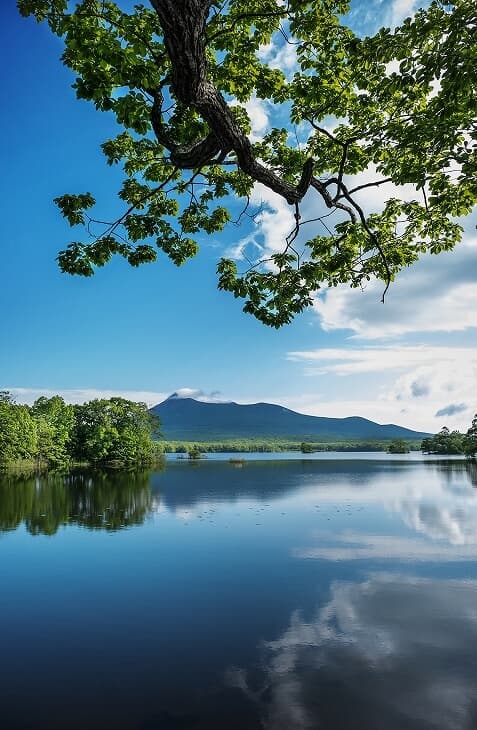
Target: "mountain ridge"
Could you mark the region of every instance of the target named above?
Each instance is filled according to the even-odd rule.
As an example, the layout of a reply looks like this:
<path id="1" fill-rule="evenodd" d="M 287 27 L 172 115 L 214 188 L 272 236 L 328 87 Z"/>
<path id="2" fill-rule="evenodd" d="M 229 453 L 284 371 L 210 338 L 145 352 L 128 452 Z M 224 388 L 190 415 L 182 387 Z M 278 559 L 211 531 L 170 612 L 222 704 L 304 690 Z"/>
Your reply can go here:
<path id="1" fill-rule="evenodd" d="M 160 417 L 161 430 L 165 439 L 173 441 L 197 441 L 206 442 L 239 439 L 256 439 L 267 440 L 286 439 L 300 441 L 392 440 L 397 438 L 417 440 L 427 437 L 428 433 L 415 431 L 392 423 L 380 424 L 359 416 L 350 416 L 343 418 L 332 418 L 302 414 L 280 405 L 263 402 L 251 404 L 240 404 L 233 402 L 202 401 L 191 397 L 182 397 L 174 393 L 165 400 L 149 410 Z"/>

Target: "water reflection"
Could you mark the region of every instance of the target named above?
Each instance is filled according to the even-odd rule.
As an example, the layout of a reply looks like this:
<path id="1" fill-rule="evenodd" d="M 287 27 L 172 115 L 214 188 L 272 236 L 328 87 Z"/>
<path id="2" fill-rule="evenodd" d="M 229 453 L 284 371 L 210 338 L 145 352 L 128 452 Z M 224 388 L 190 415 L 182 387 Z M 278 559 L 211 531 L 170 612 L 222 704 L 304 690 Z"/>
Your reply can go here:
<path id="1" fill-rule="evenodd" d="M 428 579 L 381 574 L 360 582 L 333 582 L 330 591 L 330 599 L 309 622 L 300 612 L 294 613 L 285 632 L 276 640 L 263 643 L 262 678 L 261 686 L 242 669 L 229 669 L 226 680 L 229 685 L 240 688 L 249 699 L 255 702 L 262 719 L 262 726 L 268 730 L 319 728 L 346 730 L 353 728 L 368 730 L 472 730 L 477 719 L 477 698 L 475 649 L 477 645 L 477 581 Z"/>
<path id="2" fill-rule="evenodd" d="M 276 500 L 309 489 L 329 489 L 332 499 L 340 499 L 343 494 L 353 492 L 361 499 L 367 495 L 363 488 L 371 487 L 376 479 L 380 479 L 387 474 L 391 474 L 393 479 L 413 473 L 415 469 L 427 469 L 426 462 L 389 462 L 369 460 L 356 461 L 333 459 L 326 461 L 287 461 L 278 459 L 274 461 L 250 461 L 238 470 L 234 464 L 217 461 L 189 463 L 170 463 L 162 474 L 152 474 L 152 487 L 161 493 L 163 505 L 172 510 L 193 507 L 204 501 L 233 503 L 240 500 L 253 499 L 260 501 Z M 434 468 L 435 462 L 429 465 Z"/>
<path id="3" fill-rule="evenodd" d="M 425 535 L 433 540 L 440 540 L 454 546 L 477 545 L 477 490 L 477 466 L 476 462 L 450 463 L 446 465 L 433 465 L 442 489 L 435 486 L 433 490 L 424 490 L 417 482 L 403 498 L 395 500 L 393 507 L 402 517 L 406 525 L 416 532 Z"/>
<path id="4" fill-rule="evenodd" d="M 443 469 L 448 475 L 450 479 L 456 475 L 460 475 L 467 479 L 473 487 L 477 487 L 477 460 L 455 461 L 451 460 L 447 462 L 438 464 L 442 473 Z"/>
<path id="5" fill-rule="evenodd" d="M 193 728 L 197 730 L 306 730 L 474 730 L 477 726 L 475 687 L 477 674 L 477 496 L 473 463 L 392 462 L 380 461 L 246 463 L 240 470 L 228 463 L 171 464 L 163 473 L 79 473 L 36 478 L 0 477 L 0 530 L 19 530 L 0 541 L 0 623 L 9 629 L 0 633 L 0 677 L 3 725 L 10 730 L 63 730 L 67 716 L 69 729 L 164 730 Z M 55 540 L 32 540 L 29 534 L 55 535 Z M 59 530 L 62 525 L 84 526 L 89 530 Z"/>
<path id="6" fill-rule="evenodd" d="M 456 546 L 477 545 L 477 463 L 464 461 L 416 462 L 357 461 L 291 462 L 278 460 L 274 462 L 251 462 L 238 469 L 232 464 L 216 462 L 200 463 L 193 468 L 187 463 L 170 465 L 162 472 L 77 472 L 67 475 L 28 476 L 0 473 L 0 531 L 14 530 L 23 523 L 31 534 L 53 535 L 61 525 L 75 524 L 93 529 L 116 530 L 143 522 L 149 511 L 167 511 L 179 517 L 190 516 L 216 504 L 234 505 L 247 500 L 271 504 L 291 497 L 296 504 L 348 502 L 357 505 L 378 503 L 398 515 L 413 532 Z"/>
<path id="7" fill-rule="evenodd" d="M 298 558 L 305 559 L 316 559 L 330 561 L 390 561 L 409 562 L 446 563 L 472 561 L 477 560 L 477 545 L 475 540 L 473 544 L 456 546 L 445 542 L 436 542 L 423 540 L 418 537 L 395 535 L 372 534 L 351 530 L 347 530 L 336 534 L 317 533 L 316 537 L 317 545 L 300 546 L 293 550 L 293 555 Z"/>
<path id="8" fill-rule="evenodd" d="M 426 494 L 430 497 L 440 497 L 445 491 L 452 498 L 459 495 L 477 499 L 477 493 L 471 488 L 477 485 L 477 463 L 467 461 L 434 461 L 392 462 L 368 460 L 351 461 L 347 460 L 313 461 L 277 461 L 247 462 L 239 470 L 232 464 L 221 462 L 171 463 L 161 474 L 152 474 L 151 483 L 153 490 L 160 492 L 163 506 L 173 511 L 197 506 L 204 502 L 235 502 L 246 499 L 265 501 L 280 499 L 297 493 L 310 492 L 322 500 L 339 500 L 390 502 L 395 497 Z"/>
<path id="9" fill-rule="evenodd" d="M 5 473 L 0 479 L 0 531 L 16 530 L 22 523 L 31 535 L 54 535 L 62 525 L 77 525 L 91 529 L 114 531 L 142 523 L 150 510 L 152 502 L 149 472 L 133 472 L 121 473 L 96 471 L 92 473 L 83 472 L 66 475 L 23 476 Z"/>

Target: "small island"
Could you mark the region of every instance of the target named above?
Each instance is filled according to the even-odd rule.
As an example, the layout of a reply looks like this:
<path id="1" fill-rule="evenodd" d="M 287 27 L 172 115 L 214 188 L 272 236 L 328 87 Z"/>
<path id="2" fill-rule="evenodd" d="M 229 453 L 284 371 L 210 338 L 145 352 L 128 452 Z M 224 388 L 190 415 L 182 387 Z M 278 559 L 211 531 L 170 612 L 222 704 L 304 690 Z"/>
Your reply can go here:
<path id="1" fill-rule="evenodd" d="M 406 441 L 401 439 L 397 439 L 392 441 L 389 445 L 388 449 L 388 453 L 393 454 L 406 454 L 410 452 L 410 449 Z"/>

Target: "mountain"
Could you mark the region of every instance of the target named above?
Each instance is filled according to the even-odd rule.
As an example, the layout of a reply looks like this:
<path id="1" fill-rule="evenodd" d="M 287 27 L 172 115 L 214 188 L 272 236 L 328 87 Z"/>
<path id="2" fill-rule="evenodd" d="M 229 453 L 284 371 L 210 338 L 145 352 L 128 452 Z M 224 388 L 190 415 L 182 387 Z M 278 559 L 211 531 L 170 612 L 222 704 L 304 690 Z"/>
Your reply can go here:
<path id="1" fill-rule="evenodd" d="M 166 440 L 181 441 L 223 441 L 235 439 L 258 439 L 262 440 L 285 439 L 300 441 L 374 440 L 405 439 L 420 439 L 429 435 L 392 424 L 381 425 L 361 417 L 329 418 L 301 414 L 279 405 L 264 403 L 243 405 L 232 402 L 205 402 L 173 394 L 163 402 L 151 408 L 151 412 L 159 416 L 161 423 L 161 430 Z"/>

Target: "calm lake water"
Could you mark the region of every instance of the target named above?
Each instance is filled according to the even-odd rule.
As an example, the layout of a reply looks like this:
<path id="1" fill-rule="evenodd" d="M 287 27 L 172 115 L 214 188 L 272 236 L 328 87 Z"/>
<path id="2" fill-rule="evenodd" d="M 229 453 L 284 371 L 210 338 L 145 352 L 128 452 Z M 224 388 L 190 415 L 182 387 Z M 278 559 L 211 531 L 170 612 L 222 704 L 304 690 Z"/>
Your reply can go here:
<path id="1" fill-rule="evenodd" d="M 0 476 L 0 723 L 5 730 L 190 730 L 306 730 L 475 730 L 477 723 L 477 464 L 410 457 L 396 460 L 367 454 L 365 458 L 335 458 L 308 460 L 253 460 L 241 466 L 214 459 L 198 463 L 172 462 L 161 473 L 91 473 L 35 478 Z"/>

